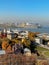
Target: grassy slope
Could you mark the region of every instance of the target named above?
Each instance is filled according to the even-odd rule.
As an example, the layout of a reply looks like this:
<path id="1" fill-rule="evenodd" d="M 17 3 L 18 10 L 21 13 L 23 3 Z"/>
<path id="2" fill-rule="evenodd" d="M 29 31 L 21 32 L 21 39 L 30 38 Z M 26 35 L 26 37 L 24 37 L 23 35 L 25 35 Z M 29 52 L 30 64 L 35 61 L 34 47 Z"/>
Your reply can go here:
<path id="1" fill-rule="evenodd" d="M 37 48 L 36 48 L 41 55 L 43 52 L 46 57 L 48 56 L 49 58 L 49 50 L 42 47 L 37 46 Z"/>

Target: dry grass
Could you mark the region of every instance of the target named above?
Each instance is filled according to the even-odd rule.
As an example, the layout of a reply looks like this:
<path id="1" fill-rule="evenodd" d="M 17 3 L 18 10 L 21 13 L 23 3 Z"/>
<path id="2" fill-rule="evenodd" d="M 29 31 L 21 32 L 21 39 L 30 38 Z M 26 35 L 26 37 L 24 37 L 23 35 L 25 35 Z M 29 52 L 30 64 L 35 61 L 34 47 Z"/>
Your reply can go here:
<path id="1" fill-rule="evenodd" d="M 36 56 L 37 55 L 27 56 L 20 54 L 17 55 L 13 54 L 8 54 L 6 55 L 1 55 L 0 58 L 0 65 L 12 65 L 10 64 L 15 65 L 35 65 L 36 63 L 36 59 L 37 61 Z"/>

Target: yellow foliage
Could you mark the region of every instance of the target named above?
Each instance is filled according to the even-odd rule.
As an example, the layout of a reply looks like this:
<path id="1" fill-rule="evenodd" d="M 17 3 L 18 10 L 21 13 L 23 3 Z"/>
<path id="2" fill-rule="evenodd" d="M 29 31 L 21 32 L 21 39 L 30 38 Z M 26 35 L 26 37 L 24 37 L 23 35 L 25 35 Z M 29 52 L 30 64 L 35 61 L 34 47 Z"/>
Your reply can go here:
<path id="1" fill-rule="evenodd" d="M 28 36 L 31 41 L 34 41 L 35 35 L 35 33 L 31 32 L 29 32 Z"/>
<path id="2" fill-rule="evenodd" d="M 28 46 L 30 45 L 30 40 L 25 38 L 23 39 L 22 40 L 22 44 L 26 44 L 24 45 Z"/>
<path id="3" fill-rule="evenodd" d="M 16 43 L 17 45 L 17 43 L 21 43 L 21 41 L 17 39 L 12 39 L 12 41 Z"/>
<path id="4" fill-rule="evenodd" d="M 9 51 L 13 50 L 11 49 L 13 48 L 9 45 L 6 50 Z"/>

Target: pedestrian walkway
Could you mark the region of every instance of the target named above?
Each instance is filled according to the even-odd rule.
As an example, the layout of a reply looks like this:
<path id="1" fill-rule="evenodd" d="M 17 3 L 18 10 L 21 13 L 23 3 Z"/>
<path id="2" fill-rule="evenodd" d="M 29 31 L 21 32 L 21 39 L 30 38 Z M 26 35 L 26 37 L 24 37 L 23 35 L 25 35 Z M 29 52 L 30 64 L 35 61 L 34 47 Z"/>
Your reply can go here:
<path id="1" fill-rule="evenodd" d="M 46 45 L 40 44 L 39 46 L 44 48 L 49 49 L 49 47 Z"/>

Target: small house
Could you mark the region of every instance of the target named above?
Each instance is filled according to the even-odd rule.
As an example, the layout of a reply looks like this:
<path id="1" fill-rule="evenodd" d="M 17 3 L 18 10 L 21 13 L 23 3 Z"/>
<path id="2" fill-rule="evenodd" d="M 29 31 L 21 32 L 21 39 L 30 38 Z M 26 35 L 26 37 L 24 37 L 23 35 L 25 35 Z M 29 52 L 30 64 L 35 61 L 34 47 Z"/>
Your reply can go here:
<path id="1" fill-rule="evenodd" d="M 23 39 L 25 37 L 28 38 L 28 31 L 20 31 L 19 34 Z"/>
<path id="2" fill-rule="evenodd" d="M 46 45 L 49 44 L 49 34 L 47 33 L 42 33 L 37 35 L 38 38 L 34 39 L 37 40 L 35 41 L 39 43 L 40 41 L 40 44 Z"/>
<path id="3" fill-rule="evenodd" d="M 36 37 L 35 38 L 35 42 L 39 44 L 42 44 L 42 38 Z"/>
<path id="4" fill-rule="evenodd" d="M 11 32 L 13 33 L 7 33 L 7 38 L 10 39 L 17 38 L 18 36 L 18 34 Z"/>

